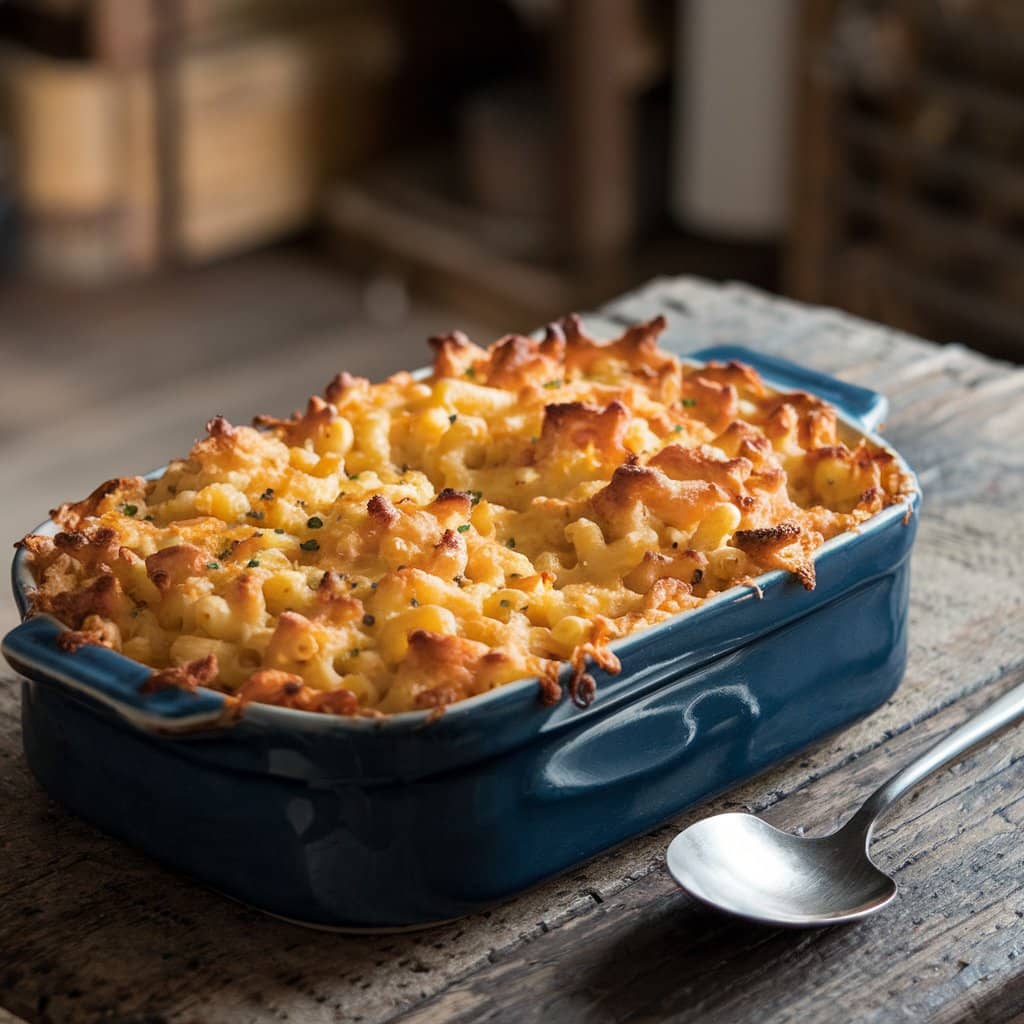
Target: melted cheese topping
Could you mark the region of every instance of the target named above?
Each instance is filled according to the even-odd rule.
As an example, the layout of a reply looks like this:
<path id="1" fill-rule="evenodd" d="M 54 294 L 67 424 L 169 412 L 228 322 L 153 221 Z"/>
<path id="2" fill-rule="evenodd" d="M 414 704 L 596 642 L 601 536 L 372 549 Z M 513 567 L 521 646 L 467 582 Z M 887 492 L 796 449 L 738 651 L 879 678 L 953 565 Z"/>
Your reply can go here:
<path id="1" fill-rule="evenodd" d="M 587 658 L 614 672 L 619 667 L 609 642 L 700 606 L 706 598 L 772 569 L 787 569 L 807 588 L 814 587 L 814 552 L 826 541 L 903 498 L 910 488 L 891 454 L 862 439 L 852 451 L 838 440 L 835 409 L 810 394 L 773 392 L 743 363 L 686 366 L 656 346 L 663 319 L 639 325 L 604 345 L 584 336 L 577 318 L 567 318 L 538 341 L 512 335 L 483 350 L 458 333 L 436 339 L 433 373 L 422 380 L 403 372 L 377 384 L 342 373 L 302 412 L 286 420 L 258 416 L 254 427 L 233 427 L 218 416 L 185 459 L 172 462 L 157 481 L 127 478 L 106 482 L 88 498 L 52 513 L 63 532 L 25 538 L 37 584 L 33 609 L 53 614 L 70 628 L 61 644 L 100 643 L 157 669 L 148 687 L 208 685 L 241 698 L 342 714 L 370 714 L 439 707 L 525 677 L 539 677 L 544 701 L 560 698 L 559 669 L 571 662 L 570 696 L 583 706 L 594 696 Z"/>

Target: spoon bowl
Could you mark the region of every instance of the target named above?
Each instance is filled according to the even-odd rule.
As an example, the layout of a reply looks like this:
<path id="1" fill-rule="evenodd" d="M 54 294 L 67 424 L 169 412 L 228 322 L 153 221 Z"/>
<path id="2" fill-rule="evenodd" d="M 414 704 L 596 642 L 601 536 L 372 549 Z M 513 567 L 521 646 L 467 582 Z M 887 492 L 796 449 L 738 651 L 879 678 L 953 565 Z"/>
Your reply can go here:
<path id="1" fill-rule="evenodd" d="M 780 831 L 750 814 L 725 813 L 699 821 L 675 837 L 666 854 L 670 873 L 681 886 L 707 905 L 757 922 L 788 927 L 815 927 L 852 921 L 869 915 L 891 902 L 897 892 L 895 882 L 874 866 L 867 853 L 876 822 L 897 800 L 923 780 L 994 734 L 1024 719 L 1024 683 L 1019 684 L 948 734 L 881 785 L 839 831 L 823 838 L 804 838 Z"/>
<path id="2" fill-rule="evenodd" d="M 750 814 L 726 813 L 701 820 L 677 835 L 667 850 L 667 865 L 675 880 L 694 897 L 711 906 L 756 922 L 789 927 L 816 927 L 857 920 L 885 906 L 896 896 L 896 882 L 873 865 L 867 854 L 868 834 L 853 821 L 837 833 L 821 838 L 805 838 L 786 833 Z"/>

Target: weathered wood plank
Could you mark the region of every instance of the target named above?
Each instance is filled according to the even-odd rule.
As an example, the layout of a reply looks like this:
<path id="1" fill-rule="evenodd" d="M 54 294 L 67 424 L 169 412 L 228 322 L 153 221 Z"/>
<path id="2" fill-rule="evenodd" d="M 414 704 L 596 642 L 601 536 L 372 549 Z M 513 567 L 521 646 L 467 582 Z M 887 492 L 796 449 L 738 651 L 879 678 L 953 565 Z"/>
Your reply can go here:
<path id="1" fill-rule="evenodd" d="M 1017 839 L 1024 803 L 1020 794 L 1024 757 L 1006 736 L 925 785 L 896 810 L 872 847 L 878 864 L 898 880 L 900 897 L 884 914 L 856 926 L 801 933 L 751 926 L 712 914 L 678 891 L 663 865 L 630 888 L 551 931 L 494 958 L 492 963 L 400 1019 L 407 1024 L 473 1021 L 613 1021 L 670 1019 L 682 1022 L 855 1020 L 883 1024 L 898 1020 L 928 1020 L 942 1007 L 981 1007 L 988 999 L 998 1001 L 1007 1021 L 1024 1013 L 1024 985 L 1006 985 L 1019 977 L 1018 959 L 1024 952 L 1024 854 Z M 922 750 L 993 696 L 987 693 L 946 709 L 840 771 L 809 782 L 777 802 L 768 818 L 783 828 L 806 826 L 808 834 L 822 834 L 837 826 L 884 774 Z M 1005 684 L 1024 679 L 1020 672 Z"/>
<path id="2" fill-rule="evenodd" d="M 1015 822 L 1012 802 L 993 803 L 1008 784 L 1018 785 L 1006 740 L 962 776 L 948 772 L 897 813 L 879 848 L 916 859 L 901 869 L 908 885 L 924 885 L 923 864 L 942 882 L 942 899 L 989 872 L 1001 901 L 977 897 L 975 920 L 929 912 L 891 928 L 920 929 L 924 951 L 940 965 L 916 985 L 907 981 L 899 964 L 879 957 L 871 936 L 891 935 L 885 918 L 838 935 L 824 946 L 809 938 L 739 933 L 734 925 L 709 917 L 696 919 L 664 876 L 662 858 L 670 834 L 695 815 L 687 815 L 485 915 L 419 935 L 355 938 L 311 933 L 260 917 L 180 879 L 67 815 L 40 795 L 20 758 L 16 693 L 6 677 L 0 682 L 0 804 L 6 809 L 0 859 L 0 1003 L 30 1020 L 382 1020 L 443 993 L 435 1005 L 467 1018 L 487 993 L 500 1020 L 518 1006 L 517 982 L 507 980 L 523 970 L 542 990 L 546 983 L 584 994 L 564 1006 L 544 989 L 550 1020 L 580 1011 L 586 997 L 594 1019 L 708 1011 L 706 1019 L 785 1020 L 779 991 L 813 1021 L 815 988 L 834 973 L 870 977 L 856 966 L 861 955 L 876 958 L 870 982 L 898 993 L 892 1004 L 906 1020 L 914 1018 L 916 991 L 932 994 L 943 1014 L 957 1006 L 983 1020 L 986 1007 L 1014 1011 L 1003 914 L 1018 894 L 1001 825 L 991 823 L 984 809 L 999 806 Z M 780 820 L 815 825 L 833 821 L 925 738 L 963 714 L 1024 665 L 1023 550 L 1005 541 L 1024 530 L 1024 452 L 1006 442 L 1024 432 L 1021 373 L 962 349 L 945 349 L 830 311 L 797 306 L 739 286 L 713 287 L 691 279 L 659 282 L 626 298 L 610 311 L 630 320 L 667 309 L 679 344 L 692 348 L 720 341 L 757 345 L 892 393 L 891 440 L 923 474 L 927 495 L 915 557 L 908 678 L 886 708 L 711 805 L 773 808 Z M 249 413 L 245 389 L 261 387 L 253 377 L 231 373 L 212 391 L 202 379 L 188 393 L 190 415 L 203 416 L 220 393 Z M 950 821 L 950 800 L 964 801 L 959 823 L 978 836 L 978 846 L 939 845 L 933 817 L 916 813 L 934 804 L 935 816 Z M 742 966 L 761 1002 L 722 1003 Z M 946 974 L 948 950 L 977 967 L 978 977 Z M 282 364 L 274 389 L 300 386 L 305 356 L 296 371 Z M 554 967 L 531 975 L 531 950 L 553 948 Z M 572 963 L 589 964 L 588 987 L 572 989 Z M 627 961 L 641 990 L 634 1006 L 619 990 L 630 988 Z M 644 970 L 644 957 L 662 963 L 668 972 L 665 981 Z M 606 974 L 621 1003 L 603 996 Z M 103 417 L 88 420 L 87 429 L 103 432 Z M 304 394 L 326 371 L 311 372 Z M 610 949 L 605 960 L 587 950 Z"/>

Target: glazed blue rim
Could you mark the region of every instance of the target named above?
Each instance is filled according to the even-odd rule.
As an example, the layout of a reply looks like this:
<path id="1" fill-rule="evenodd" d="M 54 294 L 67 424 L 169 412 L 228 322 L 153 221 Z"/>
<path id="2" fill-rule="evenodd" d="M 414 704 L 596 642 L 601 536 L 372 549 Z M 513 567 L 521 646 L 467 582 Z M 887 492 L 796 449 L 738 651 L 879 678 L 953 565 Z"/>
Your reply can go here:
<path id="1" fill-rule="evenodd" d="M 111 674 L 139 686 L 153 671 L 150 667 L 105 648 L 84 648 L 73 656 L 54 647 L 41 648 L 38 642 L 23 651 L 15 636 L 30 623 L 50 623 L 51 633 L 66 628 L 49 614 L 28 618 L 29 592 L 34 586 L 24 549 L 17 550 L 12 565 L 12 587 L 23 623 L 8 634 L 1 647 L 16 669 L 25 664 L 50 679 L 109 706 L 133 724 L 144 729 L 171 732 L 216 724 L 225 711 L 225 693 L 201 686 L 195 693 L 164 691 L 146 698 L 144 711 L 97 691 L 88 679 Z M 889 409 L 882 394 L 741 346 L 714 346 L 679 358 L 684 362 L 697 366 L 712 360 L 740 360 L 754 367 L 768 384 L 780 390 L 796 388 L 811 391 L 835 405 L 840 422 L 857 438 L 863 437 L 894 455 L 901 470 L 912 480 L 913 490 L 904 501 L 887 508 L 859 526 L 827 541 L 815 554 L 815 565 L 827 565 L 841 550 L 870 532 L 883 529 L 895 520 L 918 514 L 921 486 L 907 462 L 874 430 Z M 274 724 L 367 732 L 409 732 L 424 727 L 431 711 L 396 712 L 380 718 L 334 716 L 254 702 L 246 706 L 246 719 Z M 611 643 L 610 650 L 621 656 L 665 630 L 681 631 L 685 624 L 754 596 L 754 585 L 735 586 L 707 600 L 699 608 L 680 614 L 654 626 Z M 537 677 L 526 677 L 446 707 L 445 722 L 454 722 L 473 715 L 482 705 L 536 703 Z M 766 599 L 791 577 L 785 570 L 771 570 L 752 581 Z M 32 532 L 47 535 L 57 533 L 60 527 L 49 518 Z M 166 465 L 146 475 L 154 480 L 166 471 Z"/>

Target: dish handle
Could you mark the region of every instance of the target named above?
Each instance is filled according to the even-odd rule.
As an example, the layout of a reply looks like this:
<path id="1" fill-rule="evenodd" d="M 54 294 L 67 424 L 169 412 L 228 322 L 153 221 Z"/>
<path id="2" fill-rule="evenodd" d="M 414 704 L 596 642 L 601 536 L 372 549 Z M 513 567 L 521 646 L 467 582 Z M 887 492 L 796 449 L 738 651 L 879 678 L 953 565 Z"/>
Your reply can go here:
<path id="1" fill-rule="evenodd" d="M 716 360 L 721 361 L 737 360 L 749 364 L 772 385 L 811 392 L 835 405 L 837 409 L 867 431 L 875 431 L 883 421 L 888 412 L 888 402 L 884 395 L 866 388 L 840 380 L 821 372 L 799 365 L 781 357 L 766 354 L 739 345 L 724 345 L 705 348 L 693 353 L 689 353 L 687 357 L 702 361 Z"/>
<path id="2" fill-rule="evenodd" d="M 21 675 L 40 684 L 63 687 L 110 709 L 144 732 L 167 734 L 190 732 L 225 724 L 227 720 L 224 695 L 203 688 L 193 693 L 174 687 L 151 693 L 143 692 L 143 686 L 154 670 L 106 648 L 86 644 L 73 653 L 60 649 L 56 639 L 67 628 L 48 615 L 37 615 L 25 620 L 3 639 L 2 650 L 9 663 Z"/>

